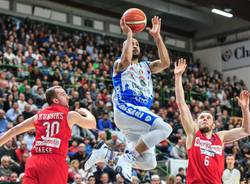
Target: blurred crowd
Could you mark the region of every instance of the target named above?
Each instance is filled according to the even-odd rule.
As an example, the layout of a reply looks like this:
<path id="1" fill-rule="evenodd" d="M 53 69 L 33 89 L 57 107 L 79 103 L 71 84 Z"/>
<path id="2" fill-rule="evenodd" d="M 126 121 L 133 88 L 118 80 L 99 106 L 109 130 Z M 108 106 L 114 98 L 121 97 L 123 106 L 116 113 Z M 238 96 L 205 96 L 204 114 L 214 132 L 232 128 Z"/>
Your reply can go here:
<path id="1" fill-rule="evenodd" d="M 73 127 L 67 161 L 69 165 L 68 183 L 81 184 L 92 184 L 124 183 L 123 178 L 113 170 L 113 163 L 111 162 L 107 165 L 102 161 L 89 171 L 84 171 L 83 166 L 84 160 L 91 152 L 96 143 L 103 139 L 114 151 L 122 153 L 126 147 L 126 140 L 116 127 L 113 121 L 112 87 L 111 74 L 113 62 L 120 56 L 123 40 L 102 35 L 87 32 L 72 30 L 26 19 L 21 19 L 14 17 L 0 16 L 0 135 L 12 127 L 35 114 L 41 109 L 47 105 L 45 99 L 45 92 L 47 88 L 56 85 L 60 85 L 64 87 L 70 96 L 70 109 L 74 110 L 80 107 L 88 108 L 95 116 L 97 120 L 97 130 L 91 130 L 82 129 L 77 126 Z M 185 144 L 185 134 L 180 123 L 179 113 L 175 102 L 173 72 L 173 62 L 179 57 L 184 57 L 188 59 L 188 68 L 183 77 L 185 95 L 194 118 L 203 110 L 211 111 L 215 118 L 216 131 L 230 129 L 241 126 L 241 112 L 235 99 L 242 89 L 246 89 L 245 82 L 234 77 L 223 79 L 223 75 L 217 71 L 210 71 L 198 61 L 193 61 L 191 54 L 170 50 L 171 67 L 153 78 L 155 86 L 155 100 L 151 110 L 158 114 L 173 127 L 173 132 L 169 138 L 157 145 L 157 161 L 166 161 L 170 158 L 181 159 L 187 159 Z M 35 136 L 35 131 L 30 131 L 11 140 L 0 148 L 0 182 L 21 183 L 25 166 L 26 159 L 30 157 L 30 152 Z M 250 178 L 250 146 L 248 138 L 225 145 L 225 154 L 234 156 L 235 160 L 234 166 L 240 173 L 242 181 Z M 180 184 L 185 182 L 185 170 L 180 167 L 177 175 L 164 175 L 157 170 L 149 171 L 134 170 L 133 177 L 133 184 L 140 183 L 165 183 L 169 184 L 174 183 Z M 156 46 L 141 44 L 141 59 L 146 60 L 153 60 L 157 58 L 157 51 Z"/>

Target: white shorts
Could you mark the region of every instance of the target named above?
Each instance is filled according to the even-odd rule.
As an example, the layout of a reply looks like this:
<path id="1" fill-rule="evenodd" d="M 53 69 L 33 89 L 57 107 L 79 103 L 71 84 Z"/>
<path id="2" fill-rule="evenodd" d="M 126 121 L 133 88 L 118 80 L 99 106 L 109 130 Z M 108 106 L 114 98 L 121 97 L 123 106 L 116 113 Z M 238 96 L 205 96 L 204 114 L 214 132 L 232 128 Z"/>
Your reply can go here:
<path id="1" fill-rule="evenodd" d="M 125 136 L 126 136 L 127 140 L 127 148 L 130 150 L 134 148 L 138 142 L 142 135 L 144 135 L 148 133 L 153 125 L 154 121 L 160 117 L 149 110 L 148 108 L 134 105 L 129 103 L 122 103 L 114 105 L 114 121 L 116 125 Z M 135 168 L 147 170 L 154 169 L 147 166 L 147 163 L 150 163 L 152 165 L 156 165 L 155 151 L 155 147 L 151 147 L 146 151 L 142 154 L 142 157 L 138 158 L 136 164 L 135 163 Z"/>

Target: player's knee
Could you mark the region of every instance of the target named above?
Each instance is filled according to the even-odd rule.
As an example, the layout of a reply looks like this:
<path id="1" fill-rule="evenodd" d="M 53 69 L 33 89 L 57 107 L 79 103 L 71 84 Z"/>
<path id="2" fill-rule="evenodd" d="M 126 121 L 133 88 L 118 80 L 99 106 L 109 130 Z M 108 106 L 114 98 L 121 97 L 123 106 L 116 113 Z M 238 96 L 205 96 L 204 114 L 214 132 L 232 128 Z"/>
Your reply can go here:
<path id="1" fill-rule="evenodd" d="M 172 128 L 168 123 L 164 122 L 164 131 L 166 134 L 166 138 L 172 133 L 173 129 Z"/>
<path id="2" fill-rule="evenodd" d="M 159 130 L 163 130 L 161 132 L 163 135 L 163 137 L 167 138 L 171 133 L 173 129 L 172 128 L 169 124 L 165 122 L 161 119 L 157 119 L 157 121 L 156 121 L 154 126 Z"/>

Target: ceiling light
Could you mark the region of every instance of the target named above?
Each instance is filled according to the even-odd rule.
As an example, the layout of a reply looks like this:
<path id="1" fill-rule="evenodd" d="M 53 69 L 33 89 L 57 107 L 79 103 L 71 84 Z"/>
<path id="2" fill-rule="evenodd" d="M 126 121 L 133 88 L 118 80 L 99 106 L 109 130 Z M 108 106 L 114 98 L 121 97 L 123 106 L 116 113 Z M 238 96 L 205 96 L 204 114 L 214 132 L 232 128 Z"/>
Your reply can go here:
<path id="1" fill-rule="evenodd" d="M 229 17 L 227 18 L 232 18 L 233 16 L 233 14 L 227 12 L 217 9 L 212 9 L 211 11 L 216 14 L 218 14 L 222 16 Z"/>
<path id="2" fill-rule="evenodd" d="M 230 13 L 228 12 L 232 12 L 232 9 L 230 8 L 225 8 L 224 11 Z"/>

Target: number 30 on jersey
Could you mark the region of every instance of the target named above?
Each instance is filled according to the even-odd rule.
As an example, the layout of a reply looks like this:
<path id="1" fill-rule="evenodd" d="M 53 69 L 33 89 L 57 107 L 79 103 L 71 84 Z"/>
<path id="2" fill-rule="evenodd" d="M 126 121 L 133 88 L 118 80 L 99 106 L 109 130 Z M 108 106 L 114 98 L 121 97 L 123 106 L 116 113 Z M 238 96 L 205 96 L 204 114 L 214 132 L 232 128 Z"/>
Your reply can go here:
<path id="1" fill-rule="evenodd" d="M 60 124 L 58 121 L 55 121 L 51 123 L 49 122 L 45 122 L 44 121 L 43 126 L 46 126 L 46 137 L 53 137 L 53 135 L 57 134 L 59 132 Z"/>

